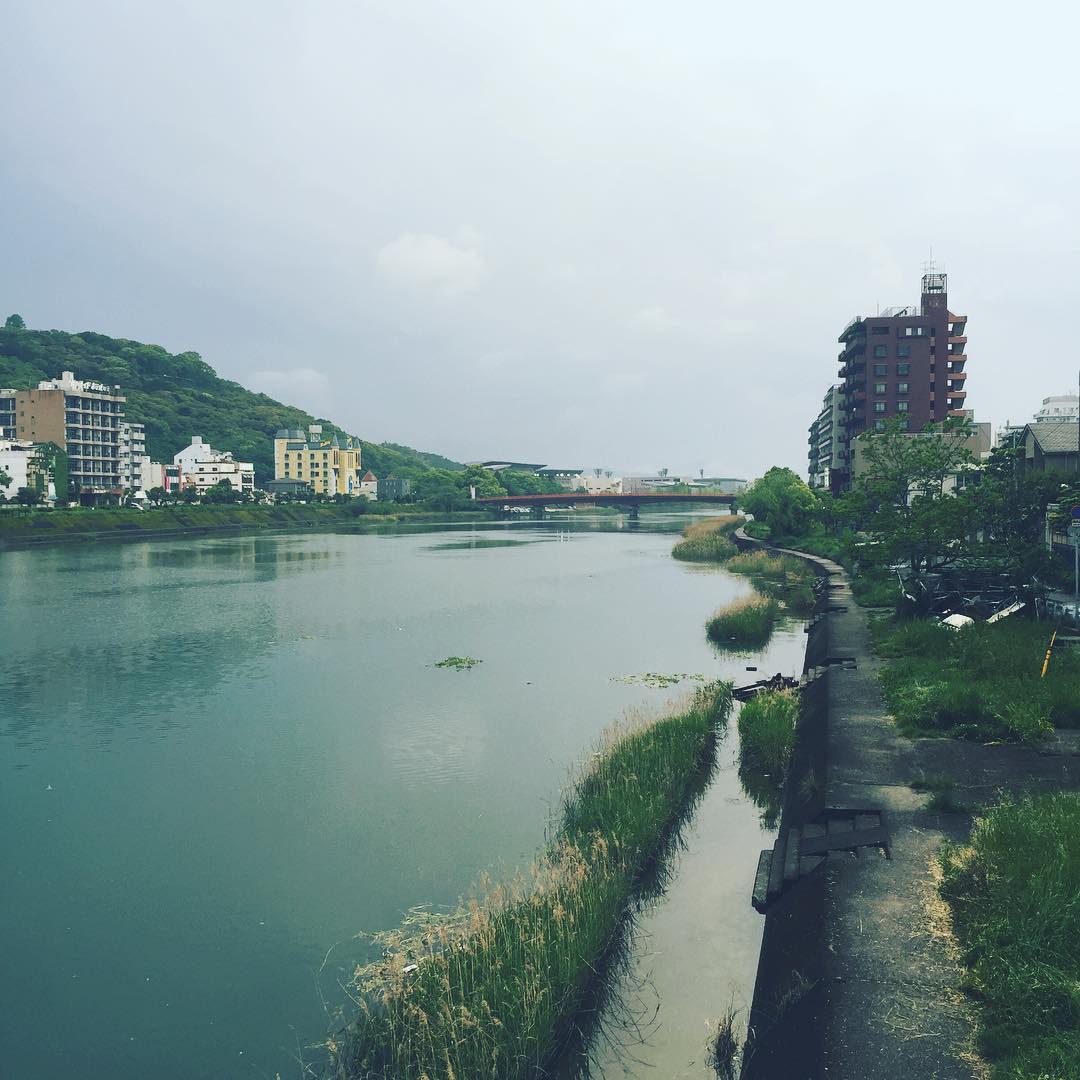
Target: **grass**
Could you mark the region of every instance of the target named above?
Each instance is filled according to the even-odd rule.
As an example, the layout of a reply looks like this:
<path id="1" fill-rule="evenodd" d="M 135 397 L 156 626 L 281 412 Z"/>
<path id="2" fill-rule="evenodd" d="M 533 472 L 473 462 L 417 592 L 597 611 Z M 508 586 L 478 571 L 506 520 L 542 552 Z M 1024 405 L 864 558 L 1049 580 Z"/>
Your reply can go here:
<path id="1" fill-rule="evenodd" d="M 576 1013 L 594 992 L 609 957 L 617 949 L 652 870 L 664 854 L 711 772 L 718 726 L 726 720 L 732 702 L 730 683 L 715 683 L 698 690 L 678 713 L 648 722 L 633 723 L 613 731 L 566 795 L 559 825 L 543 854 L 512 882 L 491 889 L 450 915 L 417 914 L 398 930 L 375 938 L 384 956 L 356 973 L 354 989 L 360 1015 L 329 1042 L 331 1077 L 451 1080 L 536 1077 L 551 1065 L 572 1036 Z"/>
<path id="2" fill-rule="evenodd" d="M 102 509 L 79 508 L 26 512 L 6 507 L 0 510 L 0 537 L 18 541 L 40 542 L 94 534 L 135 535 L 160 532 L 181 532 L 200 529 L 243 528 L 280 528 L 327 525 L 356 521 L 394 520 L 403 515 L 414 517 L 419 512 L 412 506 L 371 509 L 365 499 L 345 504 L 308 504 L 201 506 L 182 505 L 143 510 L 122 508 Z"/>
<path id="3" fill-rule="evenodd" d="M 691 524 L 682 531 L 683 539 L 676 544 L 672 552 L 674 558 L 686 561 L 707 562 L 724 562 L 739 551 L 728 535 L 745 522 L 745 518 L 739 515 L 722 515 Z"/>
<path id="4" fill-rule="evenodd" d="M 767 643 L 772 632 L 779 612 L 779 604 L 774 598 L 752 594 L 733 602 L 718 610 L 706 624 L 707 637 L 715 644 L 738 647 L 743 646 L 760 647 Z"/>
<path id="5" fill-rule="evenodd" d="M 811 612 L 815 603 L 813 584 L 817 576 L 806 562 L 796 557 L 787 555 L 774 555 L 761 550 L 737 554 L 726 561 L 725 568 L 732 572 L 749 576 L 757 590 L 782 601 L 788 609 L 803 614 Z"/>
<path id="6" fill-rule="evenodd" d="M 758 772 L 767 773 L 782 780 L 787 770 L 794 744 L 796 723 L 798 715 L 799 701 L 797 692 L 792 690 L 767 690 L 759 693 L 741 706 L 738 716 L 738 727 L 740 742 L 740 762 Z"/>
<path id="7" fill-rule="evenodd" d="M 1067 648 L 1055 649 L 1045 679 L 1040 676 L 1051 628 L 1043 623 L 1014 618 L 991 625 L 980 623 L 956 632 L 927 619 L 900 623 L 882 619 L 874 625 L 875 652 L 894 661 L 879 675 L 886 701 L 901 730 L 910 735 L 933 734 L 984 741 L 1036 742 L 1055 727 L 1080 727 L 1080 654 Z"/>
<path id="8" fill-rule="evenodd" d="M 944 849 L 942 893 L 952 909 L 954 927 L 970 972 L 969 985 L 981 1003 L 980 1048 L 994 1063 L 994 1075 L 999 1078 L 1073 1080 L 1080 1078 L 1080 849 L 1075 842 L 1080 833 L 1080 795 L 1051 794 L 1004 802 L 976 822 L 969 845 Z"/>
<path id="9" fill-rule="evenodd" d="M 956 780 L 944 773 L 927 773 L 909 783 L 913 791 L 929 793 L 930 797 L 927 803 L 927 809 L 933 812 L 947 814 L 972 813 L 978 809 L 977 805 L 964 801 L 956 794 Z"/>

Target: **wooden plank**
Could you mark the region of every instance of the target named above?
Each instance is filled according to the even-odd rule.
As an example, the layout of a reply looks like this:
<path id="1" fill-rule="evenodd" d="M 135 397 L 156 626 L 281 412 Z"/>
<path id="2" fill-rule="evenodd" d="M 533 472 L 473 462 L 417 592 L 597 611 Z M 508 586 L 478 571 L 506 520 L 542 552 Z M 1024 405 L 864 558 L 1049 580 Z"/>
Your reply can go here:
<path id="1" fill-rule="evenodd" d="M 767 907 L 768 895 L 768 886 L 772 857 L 772 852 L 766 849 L 760 852 L 758 865 L 756 873 L 752 896 L 752 907 L 760 913 L 764 913 Z"/>
<path id="2" fill-rule="evenodd" d="M 874 812 L 855 814 L 854 824 L 855 830 L 862 830 L 880 826 L 881 822 L 879 813 Z"/>

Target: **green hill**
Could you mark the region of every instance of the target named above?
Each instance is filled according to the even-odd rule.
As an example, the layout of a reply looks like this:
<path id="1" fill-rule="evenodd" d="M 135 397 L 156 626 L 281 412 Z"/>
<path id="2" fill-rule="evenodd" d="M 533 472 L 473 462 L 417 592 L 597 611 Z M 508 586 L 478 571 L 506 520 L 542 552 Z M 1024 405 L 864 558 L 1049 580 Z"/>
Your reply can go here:
<path id="1" fill-rule="evenodd" d="M 192 435 L 202 435 L 213 447 L 232 451 L 237 459 L 254 462 L 257 484 L 273 477 L 273 434 L 280 428 L 305 428 L 312 423 L 321 423 L 326 433 L 342 430 L 334 424 L 222 378 L 195 352 L 171 354 L 161 347 L 91 332 L 71 333 L 13 328 L 0 328 L 0 387 L 26 389 L 69 370 L 78 378 L 119 385 L 127 397 L 125 419 L 146 425 L 147 451 L 153 460 L 171 462 L 173 455 L 189 443 Z M 432 468 L 460 471 L 463 466 L 438 455 L 420 452 L 394 443 L 363 443 L 362 465 L 381 477 L 389 474 L 416 479 Z"/>

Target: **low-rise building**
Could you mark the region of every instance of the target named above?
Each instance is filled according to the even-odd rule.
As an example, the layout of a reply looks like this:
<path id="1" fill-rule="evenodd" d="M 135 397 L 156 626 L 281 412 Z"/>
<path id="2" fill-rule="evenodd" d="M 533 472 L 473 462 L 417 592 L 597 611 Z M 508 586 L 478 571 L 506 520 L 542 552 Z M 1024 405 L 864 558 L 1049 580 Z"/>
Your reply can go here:
<path id="1" fill-rule="evenodd" d="M 145 426 L 141 423 L 128 422 L 121 420 L 119 431 L 120 486 L 127 491 L 135 492 L 145 490 L 142 485 L 143 463 L 149 461 L 145 447 Z"/>
<path id="2" fill-rule="evenodd" d="M 382 501 L 389 501 L 400 502 L 408 498 L 412 490 L 412 480 L 397 478 L 391 475 L 377 481 L 377 500 Z"/>
<path id="3" fill-rule="evenodd" d="M 359 494 L 364 496 L 371 500 L 376 500 L 378 497 L 378 481 L 376 476 L 371 470 L 367 470 L 361 479 L 359 486 Z"/>
<path id="4" fill-rule="evenodd" d="M 179 481 L 182 488 L 194 488 L 200 496 L 218 483 L 227 482 L 240 494 L 252 494 L 254 490 L 254 463 L 236 461 L 231 452 L 215 450 L 200 436 L 193 436 L 191 444 L 174 455 L 173 464 L 180 469 Z"/>
<path id="5" fill-rule="evenodd" d="M 299 429 L 282 429 L 276 433 L 274 442 L 275 456 L 275 479 L 299 479 L 305 481 L 316 494 L 337 495 L 356 495 L 360 493 L 361 440 L 348 435 L 334 435 L 324 438 L 321 425 L 310 425 L 307 433 Z"/>
<path id="6" fill-rule="evenodd" d="M 1027 424 L 1023 431 L 1020 444 L 1022 451 L 1017 460 L 1020 473 L 1047 472 L 1059 474 L 1066 478 L 1080 476 L 1080 421 L 1055 421 Z"/>
<path id="7" fill-rule="evenodd" d="M 57 494 L 51 461 L 54 454 L 63 459 L 63 453 L 51 444 L 45 446 L 24 440 L 0 439 L 0 471 L 9 477 L 7 484 L 0 484 L 0 495 L 13 500 L 22 487 L 37 490 L 46 500 L 54 501 Z"/>

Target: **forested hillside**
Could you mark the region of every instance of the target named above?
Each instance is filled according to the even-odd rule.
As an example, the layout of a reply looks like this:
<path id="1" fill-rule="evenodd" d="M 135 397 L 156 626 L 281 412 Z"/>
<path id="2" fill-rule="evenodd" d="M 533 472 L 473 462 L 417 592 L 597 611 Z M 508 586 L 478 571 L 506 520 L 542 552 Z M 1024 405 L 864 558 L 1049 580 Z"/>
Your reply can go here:
<path id="1" fill-rule="evenodd" d="M 127 396 L 126 419 L 146 424 L 147 451 L 153 460 L 169 462 L 174 454 L 189 443 L 192 435 L 201 435 L 216 448 L 231 450 L 238 459 L 255 462 L 257 484 L 273 476 L 273 435 L 278 428 L 306 428 L 309 423 L 322 423 L 326 432 L 340 431 L 330 420 L 314 418 L 306 412 L 221 378 L 196 352 L 171 354 L 161 347 L 85 331 L 77 334 L 20 328 L 14 316 L 0 331 L 0 387 L 23 389 L 35 386 L 40 380 L 56 378 L 66 369 L 78 378 L 119 385 Z M 363 465 L 382 478 L 391 472 L 400 477 L 418 478 L 431 468 L 459 471 L 464 467 L 439 455 L 420 452 L 394 443 L 363 443 Z"/>

